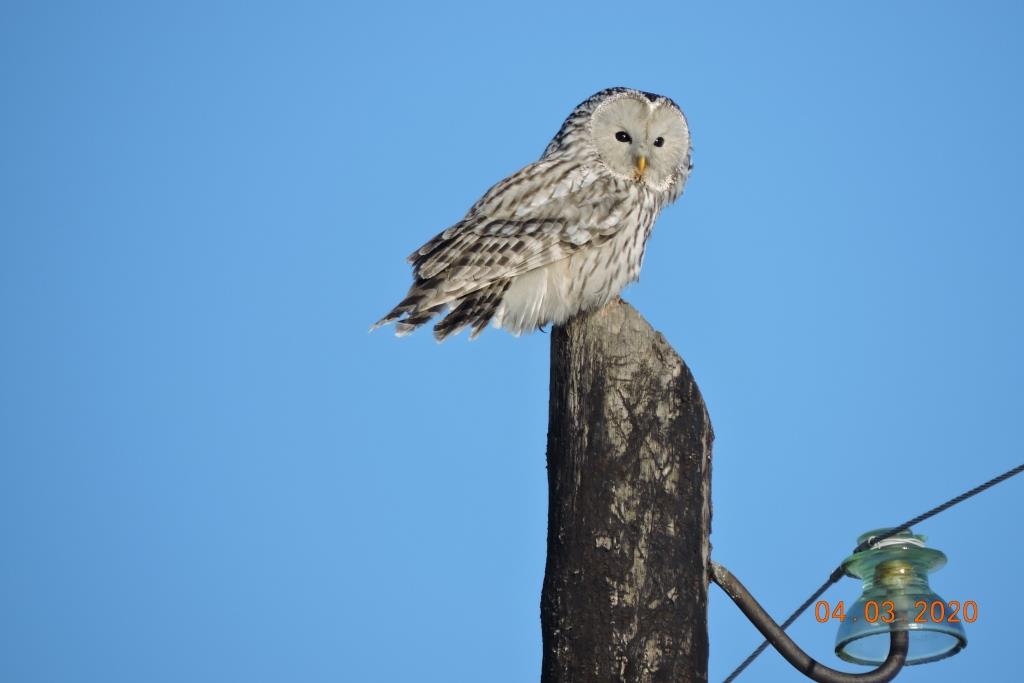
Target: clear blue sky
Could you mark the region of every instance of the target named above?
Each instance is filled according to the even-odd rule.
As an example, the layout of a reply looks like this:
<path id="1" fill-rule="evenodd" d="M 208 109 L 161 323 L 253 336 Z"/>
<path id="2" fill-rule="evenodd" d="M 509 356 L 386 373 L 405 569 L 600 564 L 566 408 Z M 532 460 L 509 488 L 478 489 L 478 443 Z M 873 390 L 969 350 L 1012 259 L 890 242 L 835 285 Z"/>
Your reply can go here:
<path id="1" fill-rule="evenodd" d="M 491 329 L 475 342 L 365 332 L 404 293 L 410 278 L 403 256 L 457 218 L 494 182 L 536 158 L 572 107 L 601 87 L 628 85 L 672 96 L 686 110 L 693 130 L 695 169 L 683 199 L 662 214 L 648 249 L 642 280 L 624 293 L 685 357 L 704 392 L 716 430 L 713 550 L 780 619 L 822 581 L 864 530 L 901 521 L 1022 460 L 1024 182 L 1024 18 L 1020 3 L 881 3 L 417 4 L 124 2 L 119 3 L 5 3 L 0 12 L 0 601 L 0 680 L 14 682 L 537 681 L 541 654 L 538 606 L 545 552 L 548 335 L 515 338 Z M 1018 680 L 1023 480 L 1010 482 L 918 528 L 951 557 L 932 585 L 948 599 L 976 600 L 981 611 L 963 655 L 905 672 L 904 681 Z M 722 593 L 711 589 L 711 679 L 720 680 L 760 639 Z M 834 627 L 805 616 L 792 631 L 804 648 L 833 665 Z M 740 681 L 803 680 L 768 652 Z M 859 586 L 846 579 L 826 597 L 853 601 Z"/>

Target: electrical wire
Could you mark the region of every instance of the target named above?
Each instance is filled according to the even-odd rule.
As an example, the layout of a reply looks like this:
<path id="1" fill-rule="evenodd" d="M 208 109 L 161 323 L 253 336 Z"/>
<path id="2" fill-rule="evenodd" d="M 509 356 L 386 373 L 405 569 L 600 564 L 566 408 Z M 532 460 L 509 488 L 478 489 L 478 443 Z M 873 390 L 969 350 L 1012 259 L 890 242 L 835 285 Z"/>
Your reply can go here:
<path id="1" fill-rule="evenodd" d="M 861 543 L 854 549 L 853 553 L 861 552 L 930 518 L 996 485 L 1024 471 L 1024 464 L 1021 464 L 925 512 L 882 534 L 870 538 Z M 785 630 L 812 604 L 845 574 L 844 566 L 840 565 L 833 570 L 828 579 L 781 624 L 781 629 Z M 770 643 L 765 639 L 722 683 L 730 683 L 760 655 Z"/>

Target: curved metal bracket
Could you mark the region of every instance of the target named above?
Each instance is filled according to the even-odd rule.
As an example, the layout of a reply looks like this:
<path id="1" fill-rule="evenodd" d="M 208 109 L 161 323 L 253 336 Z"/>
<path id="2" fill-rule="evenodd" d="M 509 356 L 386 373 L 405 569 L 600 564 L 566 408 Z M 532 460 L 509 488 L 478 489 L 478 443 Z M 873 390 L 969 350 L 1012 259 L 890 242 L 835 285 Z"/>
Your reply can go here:
<path id="1" fill-rule="evenodd" d="M 780 654 L 793 666 L 807 677 L 820 683 L 888 683 L 899 673 L 905 664 L 909 643 L 909 634 L 905 631 L 891 631 L 890 649 L 887 659 L 876 669 L 858 674 L 841 672 L 820 664 L 803 651 L 768 614 L 739 581 L 723 565 L 710 561 L 710 576 L 737 605 L 746 616 Z"/>

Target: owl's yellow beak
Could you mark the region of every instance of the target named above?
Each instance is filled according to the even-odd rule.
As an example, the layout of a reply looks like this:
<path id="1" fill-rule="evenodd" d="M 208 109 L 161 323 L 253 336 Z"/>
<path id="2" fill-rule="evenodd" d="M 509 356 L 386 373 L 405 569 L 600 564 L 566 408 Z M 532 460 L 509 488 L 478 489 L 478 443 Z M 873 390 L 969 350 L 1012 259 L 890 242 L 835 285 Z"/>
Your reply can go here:
<path id="1" fill-rule="evenodd" d="M 639 156 L 636 161 L 636 165 L 639 175 L 643 175 L 645 171 L 647 163 L 647 160 L 645 156 Z"/>

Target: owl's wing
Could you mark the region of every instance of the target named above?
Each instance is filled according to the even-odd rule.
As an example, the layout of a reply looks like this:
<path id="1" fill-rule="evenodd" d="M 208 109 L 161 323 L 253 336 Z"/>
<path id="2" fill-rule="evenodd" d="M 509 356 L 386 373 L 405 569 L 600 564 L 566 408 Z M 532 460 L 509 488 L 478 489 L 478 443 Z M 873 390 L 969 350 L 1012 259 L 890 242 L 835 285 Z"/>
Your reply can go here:
<path id="1" fill-rule="evenodd" d="M 435 287 L 456 297 L 483 287 L 496 280 L 509 278 L 563 259 L 584 248 L 602 244 L 627 223 L 626 218 L 636 203 L 628 184 L 599 176 L 575 161 L 542 159 L 504 180 L 487 192 L 462 221 L 439 234 L 409 256 L 417 282 L 432 280 Z"/>

